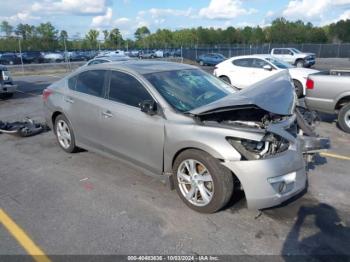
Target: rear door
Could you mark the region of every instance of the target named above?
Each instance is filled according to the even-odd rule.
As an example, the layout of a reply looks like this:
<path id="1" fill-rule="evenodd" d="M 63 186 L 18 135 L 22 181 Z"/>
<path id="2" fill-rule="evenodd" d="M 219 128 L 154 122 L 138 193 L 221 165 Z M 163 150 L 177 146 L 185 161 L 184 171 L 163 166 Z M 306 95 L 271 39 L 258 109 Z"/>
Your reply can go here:
<path id="1" fill-rule="evenodd" d="M 103 105 L 100 113 L 102 117 L 102 121 L 99 130 L 100 137 L 103 137 L 103 145 L 109 152 L 134 163 L 156 174 L 161 174 L 163 169 L 164 122 L 164 118 L 160 115 L 149 115 L 141 111 L 139 105 L 141 101 L 148 100 L 154 100 L 144 85 L 137 79 L 133 76 L 125 72 L 117 71 L 109 71 L 109 85 L 107 99 Z"/>
<path id="2" fill-rule="evenodd" d="M 107 71 L 105 70 L 89 70 L 81 73 L 76 76 L 69 79 L 68 82 L 69 90 L 64 97 L 65 111 L 68 118 L 72 125 L 73 130 L 76 137 L 77 141 L 85 145 L 100 148 L 101 138 L 99 130 L 100 122 L 100 116 L 101 106 L 104 102 Z"/>

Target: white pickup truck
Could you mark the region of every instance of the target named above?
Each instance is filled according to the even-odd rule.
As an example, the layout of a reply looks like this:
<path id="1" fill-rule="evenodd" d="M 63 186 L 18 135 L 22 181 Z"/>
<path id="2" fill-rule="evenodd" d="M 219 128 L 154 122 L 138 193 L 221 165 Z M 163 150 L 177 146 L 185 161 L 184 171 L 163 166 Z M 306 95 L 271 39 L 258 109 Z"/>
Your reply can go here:
<path id="1" fill-rule="evenodd" d="M 310 67 L 315 64 L 315 54 L 313 53 L 305 53 L 295 48 L 273 48 L 271 51 L 271 55 L 272 55 L 284 61 L 296 66 L 297 67 Z"/>

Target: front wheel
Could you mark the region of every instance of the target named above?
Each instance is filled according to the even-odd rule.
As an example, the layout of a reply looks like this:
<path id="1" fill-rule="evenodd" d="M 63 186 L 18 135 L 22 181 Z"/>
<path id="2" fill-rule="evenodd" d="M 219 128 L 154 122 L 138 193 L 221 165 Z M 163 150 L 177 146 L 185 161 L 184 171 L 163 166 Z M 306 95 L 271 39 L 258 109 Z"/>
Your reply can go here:
<path id="1" fill-rule="evenodd" d="M 300 59 L 301 60 L 297 60 L 296 63 L 296 67 L 301 68 L 305 66 L 305 64 L 304 60 Z"/>
<path id="2" fill-rule="evenodd" d="M 350 103 L 349 103 L 345 105 L 340 109 L 338 116 L 338 121 L 339 125 L 344 132 L 350 133 Z"/>
<path id="3" fill-rule="evenodd" d="M 75 137 L 73 131 L 67 118 L 63 115 L 59 115 L 55 120 L 55 123 L 54 128 L 58 143 L 63 150 L 69 153 L 71 153 L 76 152 L 78 148 L 76 146 L 75 141 Z"/>
<path id="4" fill-rule="evenodd" d="M 201 59 L 199 62 L 200 66 L 204 66 L 204 63 Z"/>
<path id="5" fill-rule="evenodd" d="M 193 149 L 182 152 L 176 159 L 173 168 L 175 186 L 178 194 L 185 204 L 195 211 L 203 213 L 213 213 L 219 210 L 227 204 L 233 193 L 233 177 L 230 171 L 220 164 L 219 160 L 214 158 L 206 152 Z"/>

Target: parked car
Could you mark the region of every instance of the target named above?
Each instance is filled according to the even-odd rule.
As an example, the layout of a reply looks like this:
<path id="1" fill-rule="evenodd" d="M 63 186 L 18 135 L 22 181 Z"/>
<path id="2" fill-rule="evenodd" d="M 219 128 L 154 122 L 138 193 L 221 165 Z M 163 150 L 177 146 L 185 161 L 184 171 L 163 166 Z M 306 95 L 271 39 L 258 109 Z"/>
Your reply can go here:
<path id="1" fill-rule="evenodd" d="M 0 65 L 0 97 L 4 97 L 7 98 L 12 97 L 15 92 L 16 92 L 17 87 L 18 86 L 14 84 L 10 73 L 6 67 L 2 65 Z"/>
<path id="2" fill-rule="evenodd" d="M 64 56 L 60 53 L 47 53 L 45 54 L 44 55 L 44 61 L 47 62 L 51 63 L 56 62 L 54 63 L 59 63 L 64 61 Z"/>
<path id="3" fill-rule="evenodd" d="M 343 131 L 350 133 L 350 69 L 348 70 L 332 70 L 310 75 L 307 80 L 307 87 L 305 101 L 306 104 L 309 109 L 325 113 L 336 114 L 338 115 L 338 124 Z"/>
<path id="4" fill-rule="evenodd" d="M 43 91 L 44 113 L 48 125 L 54 130 L 59 145 L 65 152 L 73 153 L 80 147 L 126 161 L 146 173 L 167 181 L 171 188 L 173 183 L 181 199 L 191 208 L 200 212 L 214 212 L 225 206 L 233 193 L 235 184 L 241 184 L 244 191 L 249 208 L 260 209 L 277 205 L 304 190 L 307 180 L 303 156 L 302 138 L 297 133 L 294 111 L 296 101 L 289 75 L 285 70 L 244 90 L 238 92 L 222 81 L 196 67 L 183 64 L 158 61 L 135 61 L 116 63 L 107 63 L 82 68 L 51 85 Z"/>
<path id="5" fill-rule="evenodd" d="M 298 97 L 301 97 L 305 95 L 306 85 L 306 80 L 309 74 L 316 73 L 320 71 L 304 68 L 297 68 L 270 55 L 249 55 L 247 56 L 239 56 L 231 58 L 217 65 L 214 70 L 214 75 L 240 89 L 245 88 L 257 82 L 281 71 L 288 70 L 291 76 Z"/>
<path id="6" fill-rule="evenodd" d="M 208 65 L 209 66 L 214 66 L 226 60 L 227 58 L 221 54 L 217 53 L 207 53 L 209 54 L 204 54 L 200 55 L 197 59 L 197 62 L 202 66 Z"/>
<path id="7" fill-rule="evenodd" d="M 315 64 L 315 57 L 316 57 L 314 53 L 305 53 L 295 48 L 273 48 L 271 51 L 271 55 L 272 55 L 284 61 L 296 66 L 297 67 L 310 67 Z"/>
<path id="8" fill-rule="evenodd" d="M 22 53 L 23 64 L 24 63 L 28 64 L 35 63 L 43 63 L 45 59 L 43 53 L 38 51 L 29 51 Z"/>
<path id="9" fill-rule="evenodd" d="M 89 58 L 85 53 L 81 52 L 71 52 L 68 57 L 69 57 L 70 62 L 71 61 L 85 61 L 89 60 Z"/>
<path id="10" fill-rule="evenodd" d="M 127 56 L 123 56 L 119 55 L 117 56 L 98 56 L 91 60 L 87 62 L 84 66 L 88 66 L 93 65 L 104 63 L 113 62 L 119 62 L 131 60 L 133 59 Z"/>
<path id="11" fill-rule="evenodd" d="M 4 65 L 8 65 L 21 64 L 21 59 L 16 55 L 12 53 L 5 53 L 0 56 L 0 64 Z"/>
<path id="12" fill-rule="evenodd" d="M 156 55 L 154 51 L 141 51 L 139 55 L 139 58 L 142 59 L 152 59 L 156 57 Z"/>

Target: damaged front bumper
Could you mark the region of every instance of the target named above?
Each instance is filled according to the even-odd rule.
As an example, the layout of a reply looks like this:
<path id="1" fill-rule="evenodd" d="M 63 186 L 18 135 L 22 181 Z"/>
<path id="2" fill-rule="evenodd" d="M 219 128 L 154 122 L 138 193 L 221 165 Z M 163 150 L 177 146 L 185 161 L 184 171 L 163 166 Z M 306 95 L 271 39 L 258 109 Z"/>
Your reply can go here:
<path id="1" fill-rule="evenodd" d="M 303 191 L 306 187 L 307 178 L 304 159 L 302 151 L 303 149 L 303 145 L 302 140 L 296 138 L 295 147 L 272 157 L 258 160 L 242 161 L 229 161 L 223 162 L 223 165 L 230 169 L 239 179 L 243 188 L 246 197 L 247 203 L 249 209 L 261 209 L 276 206 L 296 195 Z"/>

